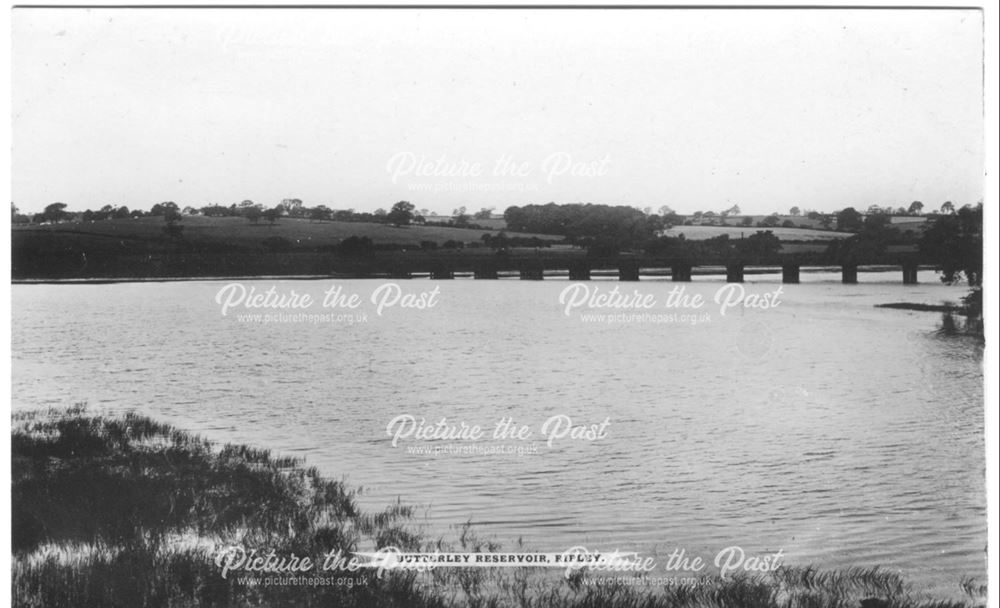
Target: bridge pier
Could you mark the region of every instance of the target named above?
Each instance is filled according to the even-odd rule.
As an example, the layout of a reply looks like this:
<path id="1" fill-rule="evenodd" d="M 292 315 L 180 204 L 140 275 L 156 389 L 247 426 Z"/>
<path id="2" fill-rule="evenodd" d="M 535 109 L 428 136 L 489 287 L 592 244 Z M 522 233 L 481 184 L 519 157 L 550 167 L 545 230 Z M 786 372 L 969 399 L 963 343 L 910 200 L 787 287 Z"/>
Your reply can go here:
<path id="1" fill-rule="evenodd" d="M 482 263 L 475 266 L 474 271 L 474 278 L 477 279 L 493 280 L 498 279 L 498 272 L 495 264 Z"/>
<path id="2" fill-rule="evenodd" d="M 639 279 L 640 270 L 638 262 L 632 261 L 619 262 L 619 281 L 638 281 Z"/>
<path id="3" fill-rule="evenodd" d="M 790 264 L 782 266 L 782 282 L 786 284 L 798 284 L 800 281 L 800 266 L 796 264 Z"/>
<path id="4" fill-rule="evenodd" d="M 569 279 L 576 281 L 585 281 L 591 279 L 591 268 L 589 264 L 585 262 L 575 262 L 569 264 Z"/>
<path id="5" fill-rule="evenodd" d="M 671 279 L 675 282 L 690 282 L 692 279 L 692 266 L 685 264 L 678 264 L 671 267 Z"/>
<path id="6" fill-rule="evenodd" d="M 726 279 L 728 283 L 744 283 L 744 266 L 741 264 L 732 264 L 726 266 Z"/>
<path id="7" fill-rule="evenodd" d="M 917 272 L 918 274 L 918 266 L 914 263 L 903 264 L 902 270 L 903 272 L 903 285 L 918 284 Z"/>
<path id="8" fill-rule="evenodd" d="M 447 280 L 454 279 L 454 272 L 452 268 L 443 266 L 435 266 L 431 271 L 430 278 L 436 280 Z"/>
<path id="9" fill-rule="evenodd" d="M 857 265 L 850 265 L 846 264 L 842 266 L 842 284 L 858 284 L 858 269 Z"/>
<path id="10" fill-rule="evenodd" d="M 544 276 L 544 265 L 540 262 L 526 262 L 522 264 L 519 270 L 520 280 L 543 280 Z"/>

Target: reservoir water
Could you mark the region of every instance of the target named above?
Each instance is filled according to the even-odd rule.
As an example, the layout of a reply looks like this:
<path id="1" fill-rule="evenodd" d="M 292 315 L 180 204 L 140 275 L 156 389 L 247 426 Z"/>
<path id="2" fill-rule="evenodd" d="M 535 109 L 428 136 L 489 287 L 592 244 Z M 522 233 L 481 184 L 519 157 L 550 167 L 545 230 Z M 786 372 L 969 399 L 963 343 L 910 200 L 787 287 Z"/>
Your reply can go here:
<path id="1" fill-rule="evenodd" d="M 558 299 L 568 281 L 399 281 L 408 293 L 440 288 L 434 308 L 388 308 L 379 316 L 368 297 L 384 280 L 241 280 L 243 287 L 290 289 L 318 296 L 333 285 L 362 298 L 358 309 L 335 311 L 328 320 L 280 318 L 271 323 L 221 313 L 215 296 L 228 281 L 13 286 L 12 355 L 14 410 L 87 402 L 96 411 L 137 411 L 219 441 L 248 443 L 305 458 L 326 474 L 363 488 L 362 505 L 377 510 L 398 499 L 417 508 L 417 521 L 430 536 L 454 536 L 453 527 L 471 521 L 478 532 L 511 547 L 520 539 L 531 550 L 560 551 L 575 545 L 664 556 L 677 548 L 709 559 L 733 544 L 750 554 L 783 551 L 785 564 L 827 567 L 882 565 L 943 596 L 958 596 L 961 576 L 985 577 L 986 511 L 984 484 L 982 350 L 974 340 L 940 334 L 941 314 L 875 308 L 881 302 L 957 302 L 965 288 L 943 286 L 932 272 L 921 272 L 919 285 L 901 285 L 898 273 L 862 274 L 860 285 L 840 285 L 839 274 L 802 274 L 803 284 L 783 286 L 779 306 L 766 309 L 732 308 L 723 316 L 711 299 L 724 282 L 705 276 L 683 286 L 688 295 L 701 294 L 708 303 L 695 315 L 638 319 L 581 316 L 586 308 L 566 314 Z M 394 448 L 386 426 L 398 415 L 434 423 L 480 425 L 488 436 L 502 418 L 529 428 L 530 437 L 493 440 L 401 438 Z M 658 280 L 627 283 L 594 280 L 589 288 L 639 290 L 662 302 L 679 284 Z M 601 438 L 575 432 L 547 443 L 541 427 L 552 418 L 591 430 L 606 420 Z M 772 292 L 781 284 L 778 275 L 747 276 L 746 293 Z"/>

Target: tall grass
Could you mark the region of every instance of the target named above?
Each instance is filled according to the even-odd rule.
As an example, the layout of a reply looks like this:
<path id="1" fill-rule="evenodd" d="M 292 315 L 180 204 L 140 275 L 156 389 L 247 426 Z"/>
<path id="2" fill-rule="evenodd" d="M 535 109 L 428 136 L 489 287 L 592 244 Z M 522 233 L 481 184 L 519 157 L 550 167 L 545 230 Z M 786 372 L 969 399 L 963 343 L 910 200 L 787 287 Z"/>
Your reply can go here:
<path id="1" fill-rule="evenodd" d="M 957 608 L 977 605 L 986 590 L 971 579 L 961 581 L 969 602 L 936 603 L 914 592 L 898 575 L 877 569 L 835 571 L 783 568 L 767 576 L 713 578 L 657 588 L 619 583 L 594 586 L 589 574 L 580 572 L 567 580 L 550 572 L 528 569 L 438 569 L 425 573 L 395 571 L 380 579 L 371 570 L 339 574 L 341 585 L 243 585 L 233 573 L 225 579 L 213 559 L 219 548 L 236 544 L 284 555 L 319 556 L 338 549 L 346 553 L 394 545 L 406 550 L 495 552 L 500 546 L 478 538 L 469 525 L 462 528 L 455 542 L 427 541 L 412 530 L 410 507 L 396 503 L 380 513 L 361 513 L 357 507 L 355 491 L 327 478 L 297 459 L 275 457 L 267 451 L 239 445 L 215 446 L 196 436 L 132 413 L 119 418 L 94 415 L 77 408 L 15 414 L 12 435 L 13 605 L 23 607 L 123 607 L 265 606 L 534 607 L 578 608 L 605 607 L 842 608 L 846 606 L 880 608 Z"/>

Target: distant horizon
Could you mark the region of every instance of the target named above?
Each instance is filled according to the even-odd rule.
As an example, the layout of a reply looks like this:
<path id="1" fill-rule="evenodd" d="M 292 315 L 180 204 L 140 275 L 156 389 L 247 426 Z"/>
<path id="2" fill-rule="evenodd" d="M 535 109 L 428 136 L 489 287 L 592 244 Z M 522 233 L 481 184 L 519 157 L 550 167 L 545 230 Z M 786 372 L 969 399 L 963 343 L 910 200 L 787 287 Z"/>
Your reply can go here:
<path id="1" fill-rule="evenodd" d="M 183 204 L 177 201 L 159 201 L 146 206 L 137 206 L 107 203 L 115 207 L 126 207 L 131 211 L 139 210 L 147 212 L 155 205 L 166 202 L 173 202 L 182 210 L 192 208 L 199 211 L 204 207 L 216 205 L 227 207 L 238 205 L 248 199 L 264 209 L 277 207 L 282 201 L 272 204 L 262 203 L 248 198 L 239 201 L 230 203 Z M 908 209 L 913 202 L 921 202 L 924 206 L 918 215 L 925 215 L 939 212 L 943 204 L 950 201 L 943 201 L 939 204 L 918 200 L 894 205 L 879 206 L 882 210 L 894 212 L 900 208 Z M 311 204 L 302 199 L 303 208 L 311 208 L 324 205 L 334 211 L 352 210 L 357 213 L 374 213 L 380 210 L 388 212 L 396 201 L 370 209 L 362 209 L 354 207 L 333 207 L 324 203 Z M 18 213 L 30 216 L 41 212 L 50 204 L 65 203 L 67 213 L 82 213 L 89 210 L 97 211 L 105 206 L 78 208 L 64 201 L 53 201 L 36 210 L 30 210 L 17 206 Z M 825 210 L 799 206 L 799 216 L 805 216 L 811 212 L 831 215 L 851 207 L 864 215 L 871 205 L 860 206 L 846 205 L 835 209 Z M 566 203 L 555 201 L 537 202 L 492 209 L 492 214 L 502 217 L 506 209 L 512 206 L 522 207 L 532 205 L 607 204 L 605 203 L 581 202 Z M 775 214 L 781 216 L 794 216 L 789 209 L 766 212 L 749 212 L 741 209 L 739 213 L 730 213 L 727 217 L 766 216 Z M 687 217 L 700 213 L 713 212 L 717 215 L 721 215 L 722 209 L 696 209 L 692 211 L 680 210 L 671 206 L 672 211 L 678 215 Z M 454 211 L 443 211 L 427 208 L 431 217 L 454 217 Z M 661 215 L 658 207 L 629 205 L 608 205 L 613 206 L 624 206 L 644 211 L 649 208 L 651 214 Z M 971 203 L 951 200 L 955 211 L 965 206 L 975 206 L 982 203 L 982 199 Z M 472 216 L 486 207 L 466 207 L 466 214 Z M 425 208 L 418 206 L 415 213 Z"/>

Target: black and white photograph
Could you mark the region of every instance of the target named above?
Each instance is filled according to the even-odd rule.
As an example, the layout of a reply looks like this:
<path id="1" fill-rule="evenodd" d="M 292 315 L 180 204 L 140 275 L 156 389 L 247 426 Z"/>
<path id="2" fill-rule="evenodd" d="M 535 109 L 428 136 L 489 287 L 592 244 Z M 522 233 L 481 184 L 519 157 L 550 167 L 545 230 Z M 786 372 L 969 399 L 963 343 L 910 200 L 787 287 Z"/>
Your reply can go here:
<path id="1" fill-rule="evenodd" d="M 9 526 L 9 605 L 18 608 L 380 607 L 429 608 L 971 608 L 996 606 L 996 384 L 996 107 L 995 13 L 981 6 L 243 5 L 102 5 L 9 6 L 11 62 L 9 281 Z"/>

